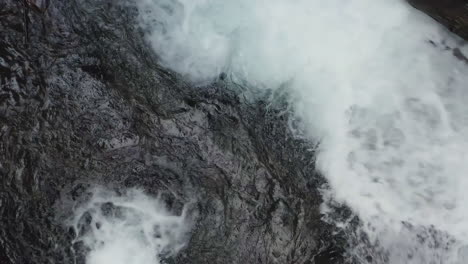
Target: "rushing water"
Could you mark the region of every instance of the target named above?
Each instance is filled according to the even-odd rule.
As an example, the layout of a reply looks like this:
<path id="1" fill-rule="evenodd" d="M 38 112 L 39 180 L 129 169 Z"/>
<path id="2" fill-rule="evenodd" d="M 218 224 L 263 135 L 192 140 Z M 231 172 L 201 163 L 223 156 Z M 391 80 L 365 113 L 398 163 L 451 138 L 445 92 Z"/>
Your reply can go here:
<path id="1" fill-rule="evenodd" d="M 132 189 L 123 194 L 116 193 L 97 188 L 93 192 L 89 201 L 77 208 L 73 216 L 69 221 L 69 225 L 74 229 L 77 236 L 73 243 L 81 243 L 86 251 L 86 264 L 102 264 L 106 263 L 121 264 L 159 264 L 162 257 L 167 257 L 179 251 L 184 246 L 189 224 L 186 223 L 184 214 L 179 216 L 171 214 L 160 199 L 149 196 L 138 190 Z"/>
<path id="2" fill-rule="evenodd" d="M 141 22 L 163 64 L 197 82 L 208 82 L 224 71 L 232 78 L 243 80 L 253 87 L 271 89 L 286 86 L 292 94 L 291 103 L 311 138 L 321 142 L 316 164 L 331 185 L 323 194 L 332 201 L 348 205 L 361 219 L 361 229 L 382 254 L 373 258 L 373 262 L 400 263 L 465 263 L 468 255 L 468 191 L 468 112 L 467 65 L 452 54 L 455 48 L 463 49 L 460 39 L 448 33 L 429 18 L 412 8 L 403 0 L 222 0 L 138 0 Z M 364 262 L 370 259 L 361 250 L 349 251 Z M 324 213 L 330 209 L 324 205 Z"/>

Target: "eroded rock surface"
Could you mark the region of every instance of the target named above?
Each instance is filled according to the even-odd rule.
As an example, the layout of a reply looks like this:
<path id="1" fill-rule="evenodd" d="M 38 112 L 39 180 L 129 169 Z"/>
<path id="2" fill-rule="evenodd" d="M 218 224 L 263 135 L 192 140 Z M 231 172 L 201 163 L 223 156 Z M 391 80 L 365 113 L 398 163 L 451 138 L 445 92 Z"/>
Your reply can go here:
<path id="1" fill-rule="evenodd" d="M 5 264 L 44 263 L 82 263 L 84 251 L 70 244 L 75 234 L 62 225 L 63 216 L 70 214 L 72 209 L 63 204 L 63 200 L 78 201 L 90 186 L 97 185 L 113 188 L 141 187 L 152 193 L 161 193 L 176 213 L 185 203 L 192 202 L 191 217 L 194 224 L 188 246 L 177 256 L 176 263 L 315 263 L 341 263 L 344 242 L 336 235 L 332 235 L 333 228 L 321 221 L 319 210 L 321 200 L 318 189 L 324 182 L 314 171 L 314 152 L 312 143 L 293 138 L 288 127 L 288 113 L 281 104 L 268 106 L 261 101 L 247 102 L 229 81 L 221 80 L 207 87 L 191 87 L 178 76 L 158 66 L 156 57 L 148 50 L 134 21 L 136 10 L 112 0 L 72 1 L 22 1 L 4 0 L 0 5 L 0 172 L 0 262 Z"/>
<path id="2" fill-rule="evenodd" d="M 179 76 L 158 66 L 156 57 L 145 45 L 142 32 L 135 26 L 136 9 L 112 0 L 35 1 L 31 0 L 2 0 L 0 7 L 0 264 L 47 263 L 83 263 L 85 252 L 70 243 L 75 235 L 63 225 L 63 217 L 71 213 L 72 207 L 62 201 L 80 201 L 90 186 L 97 185 L 118 189 L 140 187 L 154 194 L 161 193 L 174 212 L 180 211 L 183 204 L 192 203 L 190 214 L 193 226 L 189 245 L 174 259 L 164 260 L 171 263 L 343 263 L 345 242 L 333 227 L 323 222 L 319 212 L 321 201 L 318 189 L 325 182 L 314 170 L 314 144 L 294 137 L 289 128 L 289 115 L 285 104 L 264 104 L 260 98 L 252 102 L 244 100 L 241 89 L 223 78 L 208 87 L 192 87 Z M 463 37 L 467 37 L 466 5 L 460 1 L 412 1 L 414 5 L 433 15 Z"/>

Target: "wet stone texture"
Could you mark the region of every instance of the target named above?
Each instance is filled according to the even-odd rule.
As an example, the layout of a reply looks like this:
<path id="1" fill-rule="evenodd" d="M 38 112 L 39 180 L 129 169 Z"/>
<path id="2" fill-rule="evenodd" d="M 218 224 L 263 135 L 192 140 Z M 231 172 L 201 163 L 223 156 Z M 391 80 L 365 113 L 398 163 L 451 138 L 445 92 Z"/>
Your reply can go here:
<path id="1" fill-rule="evenodd" d="M 436 20 L 447 27 L 451 31 L 457 34 L 466 40 L 468 40 L 468 1 L 464 0 L 409 0 L 407 1 L 415 7 L 428 14 Z"/>
<path id="2" fill-rule="evenodd" d="M 131 187 L 140 187 L 153 194 L 160 193 L 174 212 L 180 211 L 183 204 L 191 203 L 189 213 L 193 227 L 188 245 L 176 258 L 165 262 L 187 263 L 342 263 L 344 243 L 331 226 L 321 221 L 319 209 L 321 200 L 318 189 L 325 182 L 314 171 L 313 144 L 293 137 L 288 126 L 289 116 L 283 104 L 269 105 L 259 100 L 247 102 L 241 95 L 241 89 L 223 79 L 207 87 L 191 87 L 178 76 L 158 66 L 156 57 L 146 46 L 135 23 L 136 10 L 130 6 L 123 6 L 112 0 L 38 1 L 2 0 L 0 7 L 0 264 L 56 263 L 84 263 L 84 252 L 79 245 L 70 245 L 75 234 L 63 225 L 63 219 L 71 214 L 73 202 L 81 200 L 91 186 L 98 185 L 121 190 Z"/>
<path id="3" fill-rule="evenodd" d="M 83 251 L 70 244 L 75 235 L 63 225 L 63 218 L 72 214 L 72 205 L 84 197 L 89 188 L 96 185 L 117 189 L 140 187 L 153 194 L 160 193 L 174 212 L 180 211 L 183 204 L 191 203 L 189 214 L 193 226 L 188 246 L 176 257 L 163 262 L 172 263 L 345 263 L 343 249 L 347 246 L 340 234 L 331 226 L 322 221 L 319 209 L 322 200 L 318 190 L 325 182 L 314 170 L 314 145 L 291 135 L 289 115 L 285 103 L 266 104 L 261 99 L 246 101 L 242 95 L 242 90 L 223 78 L 208 87 L 192 87 L 179 76 L 158 66 L 156 56 L 147 48 L 135 23 L 136 9 L 113 0 L 0 0 L 0 264 L 54 263 L 84 263 Z"/>

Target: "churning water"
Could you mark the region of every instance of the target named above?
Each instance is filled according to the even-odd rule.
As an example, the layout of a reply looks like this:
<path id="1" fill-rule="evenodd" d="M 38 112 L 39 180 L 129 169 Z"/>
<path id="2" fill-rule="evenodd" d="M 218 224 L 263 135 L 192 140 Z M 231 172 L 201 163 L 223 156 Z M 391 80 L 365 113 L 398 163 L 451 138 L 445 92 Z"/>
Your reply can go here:
<path id="1" fill-rule="evenodd" d="M 256 88 L 272 89 L 287 86 L 293 96 L 291 103 L 311 138 L 321 142 L 316 164 L 331 185 L 324 195 L 335 202 L 347 204 L 363 222 L 361 230 L 382 253 L 373 257 L 373 263 L 467 263 L 468 254 L 468 66 L 454 56 L 454 50 L 465 52 L 458 38 L 448 33 L 428 17 L 413 9 L 402 0 L 138 0 L 141 22 L 163 64 L 197 82 L 208 82 L 223 72 Z M 350 249 L 350 253 L 365 262 L 370 259 L 361 251 Z"/>
<path id="2" fill-rule="evenodd" d="M 77 208 L 69 223 L 77 235 L 74 244 L 80 243 L 86 252 L 86 264 L 159 264 L 162 258 L 170 256 L 176 253 L 184 246 L 189 225 L 185 222 L 185 215 L 173 215 L 166 208 L 164 202 L 157 198 L 149 196 L 139 190 L 133 189 L 121 194 L 97 188 L 93 192 L 92 196 L 88 202 Z"/>

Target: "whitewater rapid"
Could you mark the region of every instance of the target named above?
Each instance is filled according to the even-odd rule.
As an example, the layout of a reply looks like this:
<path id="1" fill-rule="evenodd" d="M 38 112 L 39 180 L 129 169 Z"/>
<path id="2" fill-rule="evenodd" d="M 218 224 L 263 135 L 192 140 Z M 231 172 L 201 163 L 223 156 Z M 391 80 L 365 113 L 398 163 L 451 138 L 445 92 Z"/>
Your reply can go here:
<path id="1" fill-rule="evenodd" d="M 162 64 L 184 75 L 195 83 L 210 82 L 222 73 L 260 89 L 276 89 L 286 86 L 291 95 L 290 103 L 310 138 L 321 143 L 317 158 L 317 167 L 329 182 L 330 188 L 324 191 L 324 197 L 331 199 L 324 203 L 323 210 L 326 214 L 331 209 L 326 205 L 333 202 L 348 205 L 362 222 L 361 231 L 365 233 L 371 243 L 382 250 L 382 255 L 372 256 L 374 263 L 466 263 L 468 259 L 468 118 L 468 68 L 465 62 L 456 58 L 453 54 L 456 48 L 468 55 L 468 50 L 460 39 L 448 32 L 428 17 L 401 0 L 187 0 L 138 0 L 141 24 L 160 59 Z M 350 253 L 365 263 L 368 252 L 350 249 Z"/>
<path id="2" fill-rule="evenodd" d="M 174 256 L 179 250 L 185 246 L 190 225 L 186 220 L 185 211 L 180 215 L 175 215 L 167 210 L 165 203 L 160 198 L 151 196 L 138 189 L 130 189 L 118 193 L 98 187 L 90 190 L 92 195 L 87 201 L 76 208 L 72 217 L 66 223 L 75 231 L 76 237 L 73 242 L 74 245 L 80 244 L 86 256 L 85 260 L 86 264 L 159 264 L 163 258 Z"/>

